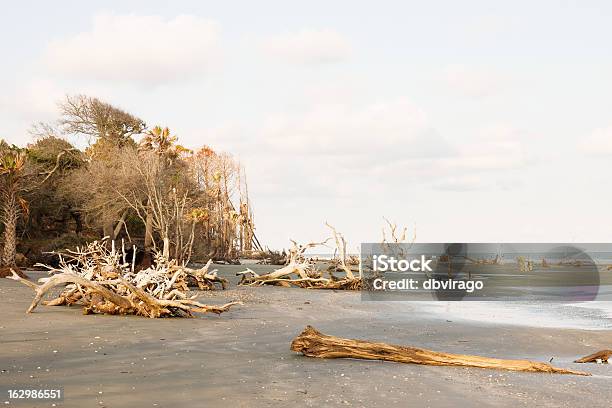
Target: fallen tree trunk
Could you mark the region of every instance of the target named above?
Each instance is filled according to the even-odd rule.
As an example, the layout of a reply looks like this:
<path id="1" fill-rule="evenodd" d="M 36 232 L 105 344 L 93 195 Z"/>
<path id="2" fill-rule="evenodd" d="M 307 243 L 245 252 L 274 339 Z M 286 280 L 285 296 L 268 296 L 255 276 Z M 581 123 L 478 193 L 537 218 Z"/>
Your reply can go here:
<path id="1" fill-rule="evenodd" d="M 511 370 L 516 371 L 570 374 L 588 376 L 592 374 L 584 372 L 555 367 L 547 363 L 536 362 L 527 360 L 510 360 L 468 355 L 455 354 L 439 352 L 419 348 L 342 338 L 322 334 L 311 326 L 307 326 L 302 333 L 291 342 L 291 350 L 301 353 L 306 356 L 320 358 L 349 358 L 373 360 L 380 360 L 423 365 L 472 367 Z"/>
<path id="2" fill-rule="evenodd" d="M 595 353 L 586 356 L 574 361 L 576 363 L 595 363 L 597 362 L 602 363 L 606 362 L 611 364 L 612 350 L 602 350 Z"/>

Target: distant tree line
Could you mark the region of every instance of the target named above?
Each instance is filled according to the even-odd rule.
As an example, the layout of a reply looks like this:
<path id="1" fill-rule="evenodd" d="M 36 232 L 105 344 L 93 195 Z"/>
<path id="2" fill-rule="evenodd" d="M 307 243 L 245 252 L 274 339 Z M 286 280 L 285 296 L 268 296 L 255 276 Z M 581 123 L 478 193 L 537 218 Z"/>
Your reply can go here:
<path id="1" fill-rule="evenodd" d="M 44 253 L 107 237 L 107 242 L 140 247 L 146 264 L 154 254 L 183 263 L 192 260 L 234 260 L 241 254 L 261 249 L 254 232 L 255 228 L 244 169 L 231 155 L 214 151 L 206 146 L 194 151 L 183 147 L 169 129 L 157 126 L 150 128 L 140 118 L 93 97 L 79 95 L 67 97 L 59 105 L 59 118 L 55 124 L 39 123 L 33 127 L 34 142 L 25 147 L 10 145 L 0 138 L 0 228 L 2 248 L 0 266 L 10 267 L 20 263 L 46 261 Z M 82 151 L 64 139 L 69 135 L 88 136 L 89 146 Z"/>

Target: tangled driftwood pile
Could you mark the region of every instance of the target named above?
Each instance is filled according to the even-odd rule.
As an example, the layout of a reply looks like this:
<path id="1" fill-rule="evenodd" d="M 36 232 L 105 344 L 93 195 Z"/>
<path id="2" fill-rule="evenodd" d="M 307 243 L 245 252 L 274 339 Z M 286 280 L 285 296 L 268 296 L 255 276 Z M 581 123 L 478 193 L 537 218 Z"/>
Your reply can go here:
<path id="1" fill-rule="evenodd" d="M 20 277 L 15 272 L 11 278 L 31 287 L 35 292 L 35 298 L 27 311 L 31 312 L 41 301 L 44 295 L 55 287 L 65 285 L 64 290 L 54 299 L 43 304 L 60 305 L 83 304 L 83 313 L 130 314 L 151 317 L 191 317 L 193 313 L 213 313 L 220 314 L 239 302 L 233 302 L 218 306 L 205 305 L 195 301 L 196 296 L 188 296 L 188 284 L 191 280 L 199 286 L 211 289 L 217 283 L 225 287 L 225 281 L 217 277 L 215 273 L 208 273 L 210 262 L 201 270 L 194 270 L 179 265 L 162 257 L 156 257 L 154 264 L 149 268 L 135 272 L 135 251 L 129 263 L 123 244 L 120 252 L 112 244 L 109 250 L 104 242 L 95 241 L 83 248 L 58 254 L 60 259 L 59 268 L 39 265 L 49 270 L 51 276 L 40 280 L 42 284 L 38 285 Z"/>
<path id="2" fill-rule="evenodd" d="M 346 358 L 389 361 L 414 364 L 440 366 L 457 366 L 499 369 L 517 371 L 568 374 L 587 376 L 592 375 L 585 372 L 555 367 L 547 363 L 527 360 L 513 360 L 439 352 L 419 348 L 335 337 L 323 334 L 308 325 L 302 333 L 291 342 L 291 350 L 298 352 L 310 357 L 325 358 Z"/>
<path id="3" fill-rule="evenodd" d="M 289 256 L 285 266 L 267 274 L 260 275 L 250 269 L 237 273 L 241 277 L 240 284 L 251 286 L 271 285 L 288 287 L 295 286 L 304 288 L 323 289 L 360 290 L 362 286 L 361 276 L 355 276 L 354 272 L 346 255 L 346 242 L 343 236 L 328 224 L 326 224 L 332 231 L 336 246 L 337 255 L 330 261 L 330 265 L 327 271 L 327 278 L 317 267 L 317 260 L 305 257 L 305 252 L 312 248 L 325 245 L 331 238 L 321 242 L 313 242 L 303 245 L 291 240 L 292 246 L 289 250 Z M 337 271 L 345 272 L 345 277 L 338 277 L 333 274 Z"/>

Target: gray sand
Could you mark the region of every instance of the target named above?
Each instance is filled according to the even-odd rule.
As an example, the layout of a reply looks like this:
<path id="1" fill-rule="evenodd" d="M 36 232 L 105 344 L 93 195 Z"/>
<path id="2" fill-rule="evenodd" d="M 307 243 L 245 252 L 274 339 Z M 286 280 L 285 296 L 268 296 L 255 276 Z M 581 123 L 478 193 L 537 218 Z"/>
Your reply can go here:
<path id="1" fill-rule="evenodd" d="M 612 331 L 524 327 L 426 316 L 423 304 L 404 302 L 362 302 L 359 293 L 291 289 L 270 287 L 233 289 L 223 292 L 205 293 L 200 297 L 207 303 L 222 303 L 236 298 L 246 303 L 220 316 L 206 315 L 191 319 L 155 319 L 81 314 L 80 307 L 40 307 L 28 316 L 24 313 L 32 298 L 33 291 L 18 283 L 2 278 L 0 288 L 3 308 L 0 323 L 0 388 L 25 386 L 35 388 L 56 385 L 64 386 L 66 399 L 56 406 L 75 407 L 180 407 L 354 406 L 361 407 L 422 406 L 426 407 L 479 406 L 610 407 L 612 403 L 612 365 L 574 364 L 573 359 L 603 348 L 612 348 Z M 522 373 L 481 369 L 422 366 L 370 361 L 311 359 L 289 351 L 290 341 L 308 324 L 333 335 L 410 345 L 451 352 L 509 358 L 524 358 L 547 361 L 553 356 L 555 365 L 590 371 L 593 377 Z M 221 274 L 227 276 L 245 267 L 221 267 Z M 33 404 L 21 403 L 4 406 L 51 406 L 50 402 Z"/>

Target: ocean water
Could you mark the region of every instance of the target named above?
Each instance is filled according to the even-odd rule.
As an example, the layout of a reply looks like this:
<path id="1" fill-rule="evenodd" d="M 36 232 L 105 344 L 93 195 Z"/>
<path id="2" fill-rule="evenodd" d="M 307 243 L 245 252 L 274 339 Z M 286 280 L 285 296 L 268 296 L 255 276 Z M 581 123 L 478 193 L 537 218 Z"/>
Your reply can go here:
<path id="1" fill-rule="evenodd" d="M 562 328 L 589 330 L 612 330 L 612 302 L 606 301 L 595 301 L 575 303 L 539 303 L 517 302 L 481 302 L 472 301 L 468 302 L 419 302 L 424 311 L 432 316 L 442 319 L 461 320 L 476 322 L 533 327 Z"/>

